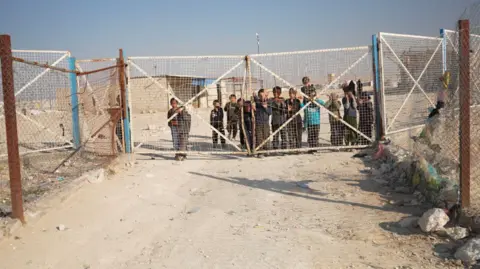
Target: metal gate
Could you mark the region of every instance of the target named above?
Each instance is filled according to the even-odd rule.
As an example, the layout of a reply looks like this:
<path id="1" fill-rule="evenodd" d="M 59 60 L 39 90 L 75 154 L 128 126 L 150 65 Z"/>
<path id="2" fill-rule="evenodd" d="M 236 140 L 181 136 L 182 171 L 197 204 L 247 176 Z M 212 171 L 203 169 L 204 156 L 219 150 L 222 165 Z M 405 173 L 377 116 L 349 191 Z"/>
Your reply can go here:
<path id="1" fill-rule="evenodd" d="M 367 146 L 373 141 L 373 115 L 372 52 L 370 46 L 349 48 L 264 54 L 245 56 L 154 57 L 128 57 L 128 84 L 131 113 L 132 139 L 135 152 L 145 154 L 180 153 L 184 152 L 215 154 L 235 154 L 300 151 L 324 149 L 356 148 Z M 304 112 L 309 108 L 321 113 L 320 125 L 315 138 L 318 143 L 310 143 L 309 126 L 294 126 L 299 134 L 300 146 L 293 146 L 288 136 L 291 131 L 291 120 L 272 128 L 272 116 L 268 123 L 268 135 L 261 141 L 255 137 L 255 123 L 244 121 L 248 114 L 238 115 L 238 121 L 233 124 L 227 121 L 228 114 L 225 107 L 233 95 L 236 103 L 240 99 L 252 103 L 258 90 L 262 88 L 269 92 L 277 86 L 283 89 L 283 103 L 288 97 L 289 88 L 297 89 L 297 96 L 307 97 L 301 90 L 301 80 L 306 76 L 310 78 L 312 87 L 316 87 L 318 100 L 305 102 L 306 106 L 295 112 L 294 118 L 304 117 Z M 354 81 L 356 85 L 361 81 L 361 86 L 356 86 L 358 94 L 363 90 L 361 105 L 357 108 L 359 112 L 353 121 L 345 118 L 341 101 L 343 96 L 342 85 L 345 81 Z M 170 113 L 172 101 L 178 103 L 178 107 L 183 109 L 187 124 L 186 136 L 181 138 L 186 140 L 186 147 L 181 148 L 177 138 L 178 134 L 176 126 L 179 113 Z M 279 133 L 286 134 L 283 147 L 274 148 L 269 146 Z M 339 103 L 338 114 L 325 104 L 333 93 L 336 94 L 335 104 Z M 219 112 L 213 108 L 216 99 L 224 113 L 221 123 L 216 122 Z M 244 133 L 245 141 L 256 141 L 250 149 L 250 143 L 238 143 Z M 245 129 L 251 129 L 254 136 L 249 139 L 250 135 Z M 349 145 L 344 143 L 346 136 L 350 136 Z M 303 127 L 307 130 L 302 134 Z"/>
<path id="2" fill-rule="evenodd" d="M 229 96 L 235 93 L 239 85 L 243 89 L 245 80 L 245 56 L 200 56 L 198 57 L 128 57 L 128 78 L 129 100 L 131 111 L 132 140 L 135 152 L 146 154 L 162 154 L 174 152 L 179 153 L 183 152 L 217 154 L 243 154 L 247 152 L 239 146 L 238 137 L 228 137 L 225 122 L 221 127 L 217 124 L 212 125 L 211 119 L 214 99 L 219 101 L 221 112 L 229 100 Z M 182 111 L 169 112 L 172 107 L 171 102 L 176 102 Z M 228 115 L 224 111 L 224 123 Z"/>
<path id="3" fill-rule="evenodd" d="M 443 73 L 442 38 L 384 33 L 379 33 L 379 40 L 381 88 L 382 92 L 384 123 L 387 136 L 393 137 L 398 145 L 410 148 L 412 141 L 410 137 L 417 135 L 421 130 L 429 113 L 428 108 L 434 106 L 435 96 L 441 85 L 439 78 Z"/>
<path id="4" fill-rule="evenodd" d="M 289 115 L 287 121 L 277 127 L 271 118 L 271 130 L 267 138 L 256 144 L 255 149 L 258 153 L 275 152 L 292 152 L 311 151 L 324 149 L 358 148 L 367 146 L 372 142 L 374 130 L 374 115 L 372 72 L 372 51 L 369 46 L 359 47 L 261 54 L 251 56 L 251 76 L 258 78 L 256 88 L 265 88 L 269 93 L 269 97 L 273 98 L 272 88 L 277 86 L 282 89 L 281 97 L 285 100 L 289 99 L 289 90 L 294 89 L 299 97 L 307 100 L 308 96 L 303 93 L 302 87 L 309 87 L 316 90 L 316 99 L 309 100 L 297 111 Z M 356 89 L 357 115 L 347 121 L 343 105 L 343 84 L 353 80 Z M 306 119 L 307 112 L 319 115 L 319 121 Z M 304 76 L 309 78 L 309 86 L 302 85 Z M 331 108 L 331 103 L 337 103 L 338 114 Z M 331 100 L 332 93 L 336 96 L 335 100 Z M 302 117 L 302 124 L 298 122 L 299 117 Z M 304 129 L 300 132 L 296 132 L 299 128 Z M 278 109 L 274 103 L 273 110 Z"/>

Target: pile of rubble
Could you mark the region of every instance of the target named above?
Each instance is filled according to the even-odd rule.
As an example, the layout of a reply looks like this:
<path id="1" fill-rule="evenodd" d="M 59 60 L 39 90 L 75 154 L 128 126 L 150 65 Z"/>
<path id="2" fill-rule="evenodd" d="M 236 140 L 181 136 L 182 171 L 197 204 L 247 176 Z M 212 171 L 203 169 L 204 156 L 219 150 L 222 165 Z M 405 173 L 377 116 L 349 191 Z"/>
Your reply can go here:
<path id="1" fill-rule="evenodd" d="M 468 267 L 480 261 L 480 237 L 476 237 L 480 232 L 480 217 L 465 216 L 459 209 L 459 164 L 455 155 L 459 146 L 441 138 L 457 126 L 446 126 L 444 119 L 437 117 L 428 122 L 420 137 L 413 137 L 414 146 L 412 151 L 407 151 L 390 143 L 380 143 L 375 146 L 371 156 L 367 156 L 367 161 L 372 167 L 373 179 L 383 185 L 387 185 L 398 193 L 413 193 L 414 197 L 407 202 L 411 205 L 422 205 L 430 208 L 420 217 L 411 216 L 399 221 L 397 225 L 402 228 L 415 229 L 424 233 L 437 236 L 448 243 L 443 253 L 438 253 L 438 256 L 447 259 L 456 259 L 462 261 L 464 265 Z"/>

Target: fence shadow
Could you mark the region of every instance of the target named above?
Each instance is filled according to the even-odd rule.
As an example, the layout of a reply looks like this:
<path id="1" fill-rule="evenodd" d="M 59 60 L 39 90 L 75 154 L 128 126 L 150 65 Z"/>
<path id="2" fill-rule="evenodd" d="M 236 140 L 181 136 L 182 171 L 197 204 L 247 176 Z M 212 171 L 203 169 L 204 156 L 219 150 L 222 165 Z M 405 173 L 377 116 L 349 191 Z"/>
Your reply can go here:
<path id="1" fill-rule="evenodd" d="M 247 178 L 231 177 L 232 178 L 214 176 L 197 172 L 189 172 L 190 174 L 235 184 L 246 187 L 259 189 L 272 192 L 299 198 L 307 199 L 319 202 L 323 202 L 346 205 L 368 209 L 389 212 L 398 212 L 408 214 L 412 214 L 412 208 L 394 206 L 387 203 L 383 207 L 354 202 L 335 200 L 323 197 L 329 194 L 320 191 L 308 188 L 308 184 L 312 181 L 280 181 L 268 179 L 260 180 L 252 180 Z M 367 184 L 363 183 L 358 186 L 366 191 L 374 191 L 375 187 L 370 183 Z"/>

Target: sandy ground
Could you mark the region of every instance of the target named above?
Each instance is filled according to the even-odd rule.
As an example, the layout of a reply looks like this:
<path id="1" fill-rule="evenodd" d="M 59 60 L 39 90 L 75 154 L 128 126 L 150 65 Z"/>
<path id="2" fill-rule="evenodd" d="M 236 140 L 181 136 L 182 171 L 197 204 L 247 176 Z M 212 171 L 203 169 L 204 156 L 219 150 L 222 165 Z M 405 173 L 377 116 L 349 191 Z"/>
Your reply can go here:
<path id="1" fill-rule="evenodd" d="M 388 200 L 404 198 L 389 193 L 374 181 L 366 178 L 365 167 L 360 159 L 351 159 L 352 153 L 327 152 L 316 155 L 271 156 L 264 159 L 224 157 L 218 159 L 189 157 L 185 162 L 174 162 L 171 157 L 158 156 L 154 160 L 147 156 L 138 155 L 136 165 L 128 170 L 119 172 L 102 183 L 86 185 L 61 203 L 52 204 L 44 216 L 33 221 L 10 238 L 0 242 L 0 269 L 47 268 L 103 268 L 314 268 L 458 268 L 434 256 L 432 249 L 439 239 L 395 228 L 392 223 L 410 214 L 420 214 L 424 209 L 392 206 Z M 63 224 L 67 228 L 61 232 L 55 228 Z"/>

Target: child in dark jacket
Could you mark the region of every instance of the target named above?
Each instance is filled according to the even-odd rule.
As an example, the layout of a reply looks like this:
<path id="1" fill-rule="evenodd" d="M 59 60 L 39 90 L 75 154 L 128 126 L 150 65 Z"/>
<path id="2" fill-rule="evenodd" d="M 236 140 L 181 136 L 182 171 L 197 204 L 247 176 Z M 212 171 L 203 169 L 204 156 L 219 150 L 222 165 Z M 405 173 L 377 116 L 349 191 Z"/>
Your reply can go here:
<path id="1" fill-rule="evenodd" d="M 269 118 L 272 113 L 272 109 L 269 105 L 269 103 L 267 99 L 267 95 L 264 89 L 260 89 L 258 92 L 258 97 L 255 98 L 255 106 L 251 107 L 255 109 L 255 129 L 256 147 L 263 143 L 270 135 L 270 129 Z M 263 147 L 263 149 L 269 149 L 268 141 Z"/>
<path id="2" fill-rule="evenodd" d="M 287 116 L 287 109 L 286 105 L 285 100 L 281 95 L 281 88 L 277 85 L 273 90 L 274 98 L 271 99 L 270 102 L 272 110 L 272 118 L 271 122 L 272 128 L 272 132 L 276 132 L 279 129 L 281 130 L 273 137 L 273 149 L 280 149 L 280 145 L 282 149 L 286 149 L 288 144 L 287 137 L 287 129 L 285 128 L 280 129 L 281 126 L 286 122 Z M 281 142 L 279 141 L 281 137 Z"/>
<path id="3" fill-rule="evenodd" d="M 367 92 L 362 92 L 360 95 L 358 107 L 359 117 L 359 131 L 363 134 L 370 138 L 372 138 L 373 125 L 374 121 L 373 109 L 373 105 Z M 369 141 L 365 138 L 363 136 L 359 136 L 358 139 L 360 145 L 368 145 Z"/>
<path id="4" fill-rule="evenodd" d="M 218 100 L 214 100 L 213 103 L 214 108 L 211 112 L 210 119 L 210 123 L 217 131 L 223 135 L 225 135 L 224 127 L 223 122 L 224 116 L 223 111 L 220 106 L 220 102 Z M 214 148 L 216 148 L 218 144 L 218 138 L 219 134 L 216 131 L 212 131 L 212 136 L 213 144 Z M 226 142 L 225 138 L 221 136 L 220 138 L 222 146 L 224 146 Z"/>
<path id="5" fill-rule="evenodd" d="M 288 132 L 289 144 L 290 148 L 301 148 L 302 142 L 302 120 L 301 115 L 296 113 L 301 109 L 301 101 L 296 97 L 297 91 L 293 88 L 289 88 L 289 96 L 290 98 L 286 100 L 287 112 L 287 119 L 293 118 L 295 114 L 297 114 L 293 120 L 291 120 L 287 127 Z"/>
<path id="6" fill-rule="evenodd" d="M 238 107 L 235 94 L 231 94 L 229 100 L 230 98 L 230 102 L 229 102 L 225 105 L 224 110 L 227 114 L 227 125 L 228 139 L 232 139 L 232 136 L 235 141 L 237 135 L 239 122 Z"/>
<path id="7" fill-rule="evenodd" d="M 241 118 L 241 114 L 242 112 L 240 108 L 241 107 L 243 106 L 243 117 L 245 132 L 247 137 L 246 141 L 245 136 L 241 127 L 240 129 L 240 142 L 243 148 L 247 148 L 246 147 L 247 140 L 248 141 L 250 149 L 252 150 L 253 146 L 252 141 L 253 143 L 252 136 L 252 121 L 251 106 L 251 102 L 249 101 L 245 101 L 241 98 L 237 100 L 238 108 L 238 116 L 240 120 Z"/>

